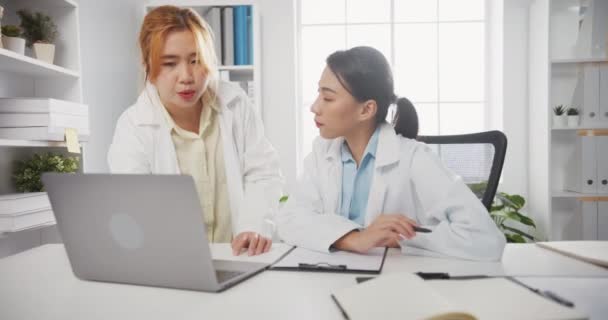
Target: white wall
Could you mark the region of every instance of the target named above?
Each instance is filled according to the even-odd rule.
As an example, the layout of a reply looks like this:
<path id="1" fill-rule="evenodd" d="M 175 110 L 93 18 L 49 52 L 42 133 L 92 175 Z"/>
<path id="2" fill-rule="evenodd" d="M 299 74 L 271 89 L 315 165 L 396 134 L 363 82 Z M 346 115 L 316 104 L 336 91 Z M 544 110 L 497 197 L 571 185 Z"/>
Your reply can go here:
<path id="1" fill-rule="evenodd" d="M 85 168 L 89 172 L 107 172 L 106 154 L 111 141 L 116 121 L 123 110 L 135 101 L 140 81 L 138 74 L 139 53 L 137 45 L 137 36 L 142 18 L 144 1 L 139 0 L 107 0 L 103 1 L 82 1 L 80 6 L 83 82 L 84 102 L 91 107 L 91 139 L 86 148 Z M 262 40 L 263 118 L 268 139 L 278 149 L 281 159 L 281 166 L 289 186 L 295 181 L 296 151 L 296 106 L 295 9 L 295 0 L 260 0 L 261 36 Z"/>
<path id="2" fill-rule="evenodd" d="M 137 94 L 137 76 L 138 68 L 137 43 L 136 38 L 139 27 L 136 16 L 142 9 L 141 1 L 135 0 L 112 0 L 98 1 L 84 0 L 79 2 L 81 33 L 81 50 L 82 72 L 83 98 L 85 104 L 89 105 L 91 133 L 90 141 L 86 144 L 84 164 L 86 172 L 104 172 L 108 170 L 106 159 L 107 150 L 111 141 L 116 121 L 123 110 L 135 101 Z"/>
<path id="3" fill-rule="evenodd" d="M 263 89 L 264 118 L 266 133 L 269 140 L 278 149 L 281 160 L 281 166 L 286 179 L 286 189 L 288 193 L 292 189 L 296 179 L 297 153 L 297 109 L 296 88 L 297 84 L 296 71 L 296 1 L 292 0 L 260 0 L 261 9 L 262 49 L 263 53 L 262 64 Z"/>
<path id="4" fill-rule="evenodd" d="M 528 140 L 529 136 L 528 129 L 528 35 L 529 24 L 528 20 L 529 0 L 505 0 L 503 10 L 503 52 L 502 103 L 503 129 L 508 138 L 508 149 L 503 172 L 503 184 L 500 189 L 509 193 L 516 193 L 528 198 Z"/>

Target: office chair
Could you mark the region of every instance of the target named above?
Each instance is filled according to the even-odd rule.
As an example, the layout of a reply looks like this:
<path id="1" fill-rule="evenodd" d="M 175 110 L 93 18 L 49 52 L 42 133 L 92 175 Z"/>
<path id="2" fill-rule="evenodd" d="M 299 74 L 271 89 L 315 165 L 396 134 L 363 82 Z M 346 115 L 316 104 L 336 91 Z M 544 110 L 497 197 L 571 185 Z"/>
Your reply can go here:
<path id="1" fill-rule="evenodd" d="M 496 193 L 502 170 L 507 147 L 507 137 L 500 131 L 489 131 L 476 133 L 457 135 L 418 136 L 417 140 L 425 143 L 432 148 L 447 167 L 455 173 L 463 178 L 464 182 L 469 186 L 489 211 Z"/>

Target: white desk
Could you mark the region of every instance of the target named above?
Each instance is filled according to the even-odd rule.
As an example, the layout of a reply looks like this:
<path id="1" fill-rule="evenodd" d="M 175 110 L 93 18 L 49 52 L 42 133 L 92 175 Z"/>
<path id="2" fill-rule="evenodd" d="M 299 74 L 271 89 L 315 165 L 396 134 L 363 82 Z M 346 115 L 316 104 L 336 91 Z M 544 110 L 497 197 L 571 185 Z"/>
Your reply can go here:
<path id="1" fill-rule="evenodd" d="M 203 293 L 189 291 L 82 281 L 74 277 L 62 245 L 46 245 L 0 260 L 0 319 L 165 319 L 169 318 L 190 319 L 241 319 L 245 318 L 264 319 L 343 319 L 340 313 L 330 298 L 330 292 L 354 284 L 355 274 L 275 271 L 266 271 L 220 294 Z M 527 271 L 521 274 L 529 276 L 532 272 L 524 270 L 525 265 L 539 277 L 544 273 L 561 278 L 522 278 L 524 282 L 541 287 L 545 286 L 577 304 L 579 309 L 597 319 L 607 318 L 608 312 L 604 297 L 608 287 L 608 270 L 580 263 L 567 257 L 547 255 L 539 248 L 528 245 L 508 246 L 503 263 L 480 263 L 447 259 L 438 259 L 400 255 L 397 250 L 392 250 L 385 264 L 384 273 L 399 271 L 441 271 L 456 274 L 499 274 L 508 271 Z M 534 266 L 538 259 L 545 262 Z M 594 278 L 574 278 L 588 276 Z"/>

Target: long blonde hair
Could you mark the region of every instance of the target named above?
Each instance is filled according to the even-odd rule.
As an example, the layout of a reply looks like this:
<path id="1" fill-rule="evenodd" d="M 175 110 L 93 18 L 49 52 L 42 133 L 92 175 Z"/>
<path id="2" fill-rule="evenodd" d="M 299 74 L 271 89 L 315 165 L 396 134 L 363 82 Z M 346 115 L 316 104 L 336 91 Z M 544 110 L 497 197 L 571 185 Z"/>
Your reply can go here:
<path id="1" fill-rule="evenodd" d="M 168 36 L 171 32 L 182 31 L 191 31 L 196 41 L 197 53 L 197 58 L 200 62 L 208 78 L 208 87 L 203 96 L 203 102 L 208 103 L 214 101 L 216 97 L 217 85 L 217 58 L 213 44 L 213 34 L 210 27 L 199 14 L 189 8 L 181 8 L 174 6 L 166 5 L 155 8 L 146 15 L 142 24 L 139 36 L 139 44 L 141 52 L 141 57 L 145 72 L 145 79 L 154 81 L 160 72 L 162 50 Z"/>

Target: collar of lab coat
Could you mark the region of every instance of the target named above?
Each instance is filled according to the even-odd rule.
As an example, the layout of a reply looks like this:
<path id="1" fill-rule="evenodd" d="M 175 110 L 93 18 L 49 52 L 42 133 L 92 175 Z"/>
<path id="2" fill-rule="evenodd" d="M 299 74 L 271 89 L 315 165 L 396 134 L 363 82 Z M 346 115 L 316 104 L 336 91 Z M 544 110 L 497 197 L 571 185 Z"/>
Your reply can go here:
<path id="1" fill-rule="evenodd" d="M 161 108 L 164 108 L 159 96 L 157 88 L 151 82 L 147 81 L 144 89 L 138 98 L 136 108 L 138 115 L 135 119 L 137 125 L 143 126 L 148 125 L 161 125 L 166 122 L 163 116 Z M 218 106 L 221 113 L 233 100 L 238 98 L 238 91 L 229 85 L 224 85 L 223 81 L 219 81 L 217 88 Z M 168 130 L 172 129 L 168 126 L 166 126 Z"/>
<path id="2" fill-rule="evenodd" d="M 399 142 L 393 126 L 385 122 L 380 124 L 380 128 L 378 140 L 378 145 L 376 155 L 375 166 L 380 167 L 389 165 L 399 161 L 398 152 Z M 326 151 L 326 159 L 330 161 L 339 160 L 341 159 L 341 147 L 345 141 L 344 137 L 334 139 L 331 143 L 328 144 Z"/>

